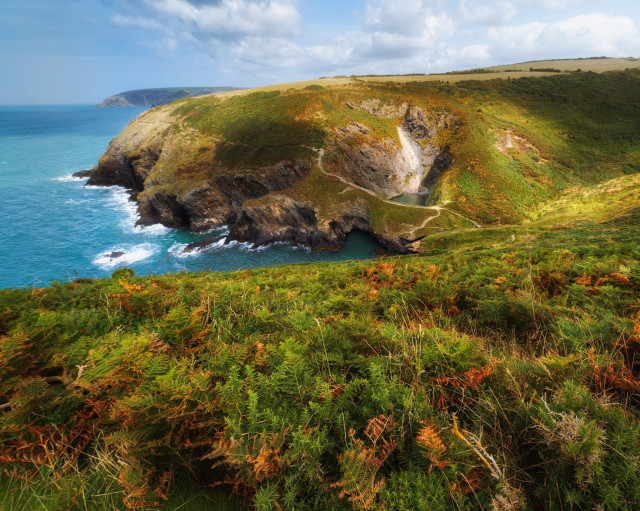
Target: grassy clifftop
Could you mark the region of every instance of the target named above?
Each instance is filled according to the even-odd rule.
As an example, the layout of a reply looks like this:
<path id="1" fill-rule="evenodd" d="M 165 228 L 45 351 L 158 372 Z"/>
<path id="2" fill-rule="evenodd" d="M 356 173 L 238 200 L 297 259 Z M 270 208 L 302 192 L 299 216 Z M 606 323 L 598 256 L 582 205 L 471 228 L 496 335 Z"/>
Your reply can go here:
<path id="1" fill-rule="evenodd" d="M 640 171 L 639 71 L 600 73 L 574 72 L 519 80 L 368 82 L 346 78 L 331 86 L 307 84 L 295 90 L 257 91 L 187 100 L 147 111 L 113 142 L 92 179 L 120 178 L 139 192 L 140 204 L 170 219 L 175 209 L 202 226 L 225 207 L 236 228 L 259 225 L 265 217 L 283 230 L 289 217 L 311 232 L 354 226 L 415 241 L 416 255 L 334 264 L 309 264 L 231 272 L 136 277 L 130 269 L 119 269 L 108 279 L 53 284 L 47 288 L 0 290 L 0 508 L 10 510 L 154 509 L 194 511 L 212 509 L 305 510 L 363 509 L 416 510 L 481 509 L 638 509 L 640 505 Z M 426 208 L 390 203 L 384 193 L 397 185 L 380 168 L 410 169 L 406 137 L 439 168 Z"/>
<path id="2" fill-rule="evenodd" d="M 441 81 L 367 81 L 352 79 L 323 87 L 323 79 L 302 88 L 233 93 L 183 100 L 145 113 L 130 125 L 100 161 L 103 168 L 110 168 L 114 161 L 124 161 L 139 174 L 140 199 L 160 211 L 168 198 L 181 208 L 169 221 L 159 213 L 160 222 L 203 228 L 230 223 L 249 206 L 253 213 L 275 205 L 284 209 L 291 199 L 314 208 L 316 228 L 341 220 L 350 204 L 364 203 L 370 216 L 365 219 L 371 229 L 383 239 L 412 241 L 431 232 L 489 224 L 521 222 L 534 214 L 539 204 L 577 187 L 590 187 L 606 180 L 637 172 L 640 153 L 640 71 L 634 69 L 606 73 L 574 72 L 510 80 L 496 79 L 450 83 Z M 398 129 L 418 117 L 428 135 L 411 141 L 423 151 L 424 161 L 415 178 L 424 180 L 436 163 L 427 157 L 444 150 L 451 156 L 430 186 L 428 208 L 409 208 L 385 202 L 389 195 L 401 191 L 411 176 L 395 171 L 405 163 L 406 145 L 400 140 Z M 220 216 L 205 210 L 190 197 L 220 186 L 221 176 L 228 181 L 242 179 L 248 192 L 236 198 L 231 191 L 208 202 L 227 202 Z M 274 184 L 273 166 L 287 161 L 301 169 L 293 180 Z"/>

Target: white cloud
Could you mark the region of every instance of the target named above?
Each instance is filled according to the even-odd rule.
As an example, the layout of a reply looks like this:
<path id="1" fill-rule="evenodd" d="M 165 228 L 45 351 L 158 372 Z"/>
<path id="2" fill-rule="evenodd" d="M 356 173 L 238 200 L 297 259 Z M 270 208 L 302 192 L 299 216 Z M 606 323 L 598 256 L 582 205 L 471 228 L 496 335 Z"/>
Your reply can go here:
<path id="1" fill-rule="evenodd" d="M 584 14 L 548 23 L 550 11 L 567 8 L 587 0 L 367 0 L 362 10 L 354 14 L 353 26 L 338 35 L 308 30 L 298 10 L 298 0 L 118 0 L 126 3 L 125 14 L 116 15 L 111 21 L 123 27 L 137 27 L 157 34 L 158 41 L 149 43 L 161 53 L 185 51 L 184 46 L 189 46 L 191 54 L 206 55 L 218 72 L 239 77 L 237 84 L 284 81 L 339 74 L 434 72 L 537 59 L 605 55 L 614 56 L 633 55 L 640 46 L 640 36 L 634 20 L 626 15 Z M 512 20 L 521 18 L 525 11 L 531 21 L 514 25 Z M 545 18 L 536 18 L 539 9 L 546 9 Z"/>
<path id="2" fill-rule="evenodd" d="M 189 28 L 202 32 L 208 36 L 223 39 L 232 38 L 263 36 L 290 36 L 299 34 L 302 20 L 299 14 L 294 0 L 222 0 L 214 4 L 195 5 L 187 0 L 147 0 L 147 3 L 160 13 L 167 15 L 170 21 L 183 23 Z"/>
<path id="3" fill-rule="evenodd" d="M 521 25 L 489 29 L 487 38 L 494 54 L 513 58 L 524 57 L 547 58 L 551 56 L 626 56 L 634 54 L 640 46 L 640 32 L 632 19 L 626 16 L 612 16 L 605 14 L 590 14 L 577 16 L 553 23 L 534 22 Z M 564 55 L 558 55 L 559 50 Z"/>
<path id="4" fill-rule="evenodd" d="M 372 59 L 405 59 L 423 51 L 435 48 L 439 41 L 450 36 L 455 31 L 455 24 L 452 18 L 442 7 L 438 2 L 423 0 L 374 0 L 367 3 L 361 22 L 363 31 L 367 38 L 366 48 L 361 52 L 364 57 Z"/>
<path id="5" fill-rule="evenodd" d="M 517 8 L 512 1 L 506 0 L 497 0 L 493 1 L 479 0 L 459 0 L 458 13 L 464 23 L 470 24 L 491 25 L 498 25 L 507 23 L 517 14 Z"/>
<path id="6" fill-rule="evenodd" d="M 583 0 L 515 0 L 515 3 L 522 6 L 529 7 L 536 9 L 545 9 L 555 11 L 561 11 L 566 9 L 571 6 L 577 5 L 583 2 Z"/>

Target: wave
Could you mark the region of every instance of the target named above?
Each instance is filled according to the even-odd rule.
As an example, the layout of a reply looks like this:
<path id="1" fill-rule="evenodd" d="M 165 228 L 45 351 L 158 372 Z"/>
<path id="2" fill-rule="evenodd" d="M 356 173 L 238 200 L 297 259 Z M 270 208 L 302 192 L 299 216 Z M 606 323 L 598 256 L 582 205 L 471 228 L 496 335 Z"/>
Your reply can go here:
<path id="1" fill-rule="evenodd" d="M 154 224 L 146 226 L 140 225 L 136 225 L 134 224 L 133 228 L 133 232 L 137 233 L 155 235 L 159 235 L 166 234 L 172 231 L 171 229 L 161 224 Z M 136 222 L 138 217 L 136 213 Z"/>
<path id="2" fill-rule="evenodd" d="M 66 201 L 65 199 L 65 204 L 76 205 L 91 203 L 94 202 L 90 199 L 67 199 Z"/>
<path id="3" fill-rule="evenodd" d="M 173 256 L 179 258 L 188 258 L 200 255 L 207 252 L 218 251 L 225 248 L 234 246 L 238 244 L 238 242 L 234 241 L 229 242 L 229 244 L 225 245 L 226 238 L 221 238 L 221 239 L 211 244 L 201 247 L 196 247 L 187 253 L 183 251 L 190 245 L 186 243 L 177 243 L 171 246 L 167 251 Z"/>
<path id="4" fill-rule="evenodd" d="M 122 246 L 117 246 L 101 253 L 93 260 L 93 264 L 106 268 L 111 268 L 117 266 L 135 263 L 147 259 L 155 254 L 158 250 L 156 246 L 146 243 L 127 248 Z"/>
<path id="5" fill-rule="evenodd" d="M 65 182 L 72 182 L 83 181 L 87 179 L 88 178 L 79 177 L 75 176 L 68 174 L 70 175 L 67 175 L 55 178 L 56 181 Z"/>
<path id="6" fill-rule="evenodd" d="M 223 226 L 215 227 L 211 227 L 210 229 L 203 231 L 199 232 L 199 234 L 210 234 L 214 233 L 223 236 L 228 234 L 229 232 L 229 226 L 227 225 L 221 225 Z"/>
<path id="7" fill-rule="evenodd" d="M 140 225 L 136 225 L 140 218 L 138 211 L 137 203 L 131 200 L 131 193 L 126 188 L 119 186 L 104 187 L 100 186 L 88 185 L 85 189 L 96 189 L 109 191 L 104 203 L 108 208 L 117 212 L 124 213 L 124 218 L 119 222 L 124 232 L 149 235 L 155 236 L 167 234 L 173 230 L 159 223 L 146 226 Z"/>
<path id="8" fill-rule="evenodd" d="M 176 243 L 169 248 L 168 252 L 171 256 L 182 259 L 184 258 L 188 258 L 200 255 L 203 249 L 197 248 L 189 252 L 184 252 L 184 249 L 189 245 L 186 243 Z"/>
<path id="9" fill-rule="evenodd" d="M 179 258 L 188 258 L 212 252 L 219 252 L 234 249 L 245 252 L 252 253 L 259 253 L 277 247 L 285 247 L 291 250 L 311 253 L 312 249 L 308 246 L 293 244 L 287 241 L 280 241 L 270 243 L 256 247 L 250 242 L 241 242 L 234 240 L 227 241 L 226 237 L 203 247 L 196 247 L 187 253 L 183 250 L 189 245 L 186 243 L 176 243 L 167 250 L 173 256 Z"/>

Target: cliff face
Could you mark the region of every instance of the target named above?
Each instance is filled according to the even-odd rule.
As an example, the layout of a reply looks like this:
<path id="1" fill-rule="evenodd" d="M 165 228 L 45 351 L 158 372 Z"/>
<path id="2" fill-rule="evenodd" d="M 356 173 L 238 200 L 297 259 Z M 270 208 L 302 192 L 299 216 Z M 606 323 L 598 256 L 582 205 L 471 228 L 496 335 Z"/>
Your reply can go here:
<path id="1" fill-rule="evenodd" d="M 456 131 L 458 122 L 454 115 L 441 114 L 432 119 L 428 119 L 421 107 L 410 107 L 405 103 L 394 109 L 369 100 L 357 105 L 348 102 L 348 108 L 363 110 L 376 117 L 389 118 L 403 117 L 404 121 L 397 129 L 397 134 L 400 144 L 392 138 L 381 139 L 372 135 L 367 127 L 357 123 L 352 123 L 336 130 L 336 142 L 344 156 L 344 165 L 348 178 L 359 185 L 372 190 L 386 198 L 406 193 L 428 196 L 439 175 L 450 166 L 453 161 L 448 147 L 436 140 L 443 131 Z"/>
<path id="2" fill-rule="evenodd" d="M 116 185 L 123 186 L 137 192 L 141 192 L 145 187 L 145 181 L 161 155 L 165 138 L 162 130 L 171 123 L 171 118 L 166 111 L 155 110 L 146 112 L 130 123 L 124 131 L 111 141 L 106 151 L 100 159 L 98 165 L 92 169 L 88 184 L 99 186 L 109 186 Z"/>
<path id="3" fill-rule="evenodd" d="M 237 220 L 243 203 L 250 199 L 261 197 L 275 191 L 279 191 L 293 186 L 307 175 L 310 169 L 310 162 L 302 160 L 290 162 L 281 162 L 277 165 L 260 168 L 250 175 L 243 174 L 225 173 L 215 176 L 200 186 L 192 189 L 180 196 L 167 194 L 161 187 L 153 187 L 141 194 L 139 206 L 141 217 L 140 223 L 145 224 L 161 223 L 170 227 L 188 227 L 194 232 L 204 232 L 216 227 L 234 224 Z"/>
<path id="4" fill-rule="evenodd" d="M 434 211 L 424 208 L 411 210 L 387 201 L 388 197 L 408 192 L 428 194 L 428 189 L 452 162 L 448 148 L 439 146 L 435 140 L 443 131 L 455 129 L 455 115 L 426 118 L 424 111 L 405 102 L 385 102 L 366 98 L 356 102 L 344 102 L 341 106 L 345 112 L 356 110 L 373 119 L 384 119 L 393 129 L 385 136 L 361 122 L 349 121 L 347 116 L 334 126 L 320 131 L 312 124 L 301 122 L 302 114 L 265 125 L 263 119 L 230 118 L 214 133 L 211 124 L 195 124 L 191 116 L 203 118 L 205 109 L 194 111 L 188 102 L 179 108 L 168 106 L 155 108 L 141 115 L 113 140 L 90 175 L 89 185 L 120 185 L 133 190 L 138 204 L 141 225 L 160 223 L 168 227 L 187 228 L 194 232 L 204 232 L 223 226 L 229 226 L 229 239 L 264 244 L 279 241 L 288 241 L 318 248 L 338 248 L 354 228 L 369 233 L 391 252 L 407 253 L 417 227 L 433 216 Z M 221 117 L 227 113 L 220 107 L 234 107 L 232 99 L 200 104 L 219 111 Z M 264 102 L 277 96 L 257 97 L 255 108 L 264 108 Z M 324 151 L 334 173 L 323 168 L 322 157 Z M 206 111 L 212 124 L 218 121 L 215 112 Z M 251 117 L 252 109 L 240 111 L 241 116 Z M 271 145 L 255 142 L 256 138 L 268 139 Z M 325 148 L 318 159 L 319 141 Z"/>

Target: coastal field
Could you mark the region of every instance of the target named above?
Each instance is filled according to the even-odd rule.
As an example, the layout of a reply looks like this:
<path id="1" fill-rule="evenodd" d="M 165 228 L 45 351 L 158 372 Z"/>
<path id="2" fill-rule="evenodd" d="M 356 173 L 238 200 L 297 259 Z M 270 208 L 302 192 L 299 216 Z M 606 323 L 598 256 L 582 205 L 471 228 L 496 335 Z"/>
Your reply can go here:
<path id="1" fill-rule="evenodd" d="M 403 83 L 415 81 L 440 81 L 452 83 L 469 80 L 513 79 L 529 77 L 549 76 L 565 72 L 592 72 L 599 73 L 640 68 L 640 58 L 593 58 L 537 61 L 442 73 L 426 74 L 349 76 L 330 77 L 280 84 L 276 84 L 215 94 L 221 97 L 231 97 L 259 91 L 280 91 L 304 88 L 312 85 L 329 86 L 337 86 L 352 85 L 358 82 L 388 82 Z"/>

